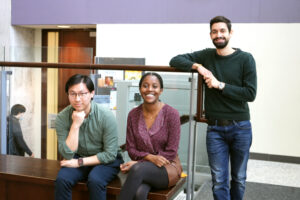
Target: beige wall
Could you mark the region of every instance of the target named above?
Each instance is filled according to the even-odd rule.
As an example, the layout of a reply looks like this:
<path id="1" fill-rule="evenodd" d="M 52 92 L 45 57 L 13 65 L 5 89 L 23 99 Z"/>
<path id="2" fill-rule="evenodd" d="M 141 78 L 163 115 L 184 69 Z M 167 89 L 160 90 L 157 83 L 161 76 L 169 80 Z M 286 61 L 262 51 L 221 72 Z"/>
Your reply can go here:
<path id="1" fill-rule="evenodd" d="M 6 58 L 4 58 L 4 47 L 9 45 L 10 37 L 10 33 L 11 25 L 10 27 L 11 17 L 11 0 L 1 0 L 0 3 L 0 14 L 1 12 L 0 23 L 0 60 L 2 61 L 8 58 L 8 56 L 6 53 Z"/>

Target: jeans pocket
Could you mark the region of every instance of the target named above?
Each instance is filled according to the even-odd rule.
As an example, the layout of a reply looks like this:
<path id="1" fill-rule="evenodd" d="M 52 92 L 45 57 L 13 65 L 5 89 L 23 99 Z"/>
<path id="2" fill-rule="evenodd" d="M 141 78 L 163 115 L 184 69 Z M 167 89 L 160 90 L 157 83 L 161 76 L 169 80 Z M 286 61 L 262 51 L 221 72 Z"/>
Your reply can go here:
<path id="1" fill-rule="evenodd" d="M 238 122 L 234 121 L 235 126 L 240 129 L 244 130 L 251 129 L 251 122 L 248 120 L 244 120 L 246 121 L 240 121 Z"/>
<path id="2" fill-rule="evenodd" d="M 211 132 L 215 130 L 216 130 L 216 126 L 214 125 L 208 125 L 207 128 L 207 133 Z"/>

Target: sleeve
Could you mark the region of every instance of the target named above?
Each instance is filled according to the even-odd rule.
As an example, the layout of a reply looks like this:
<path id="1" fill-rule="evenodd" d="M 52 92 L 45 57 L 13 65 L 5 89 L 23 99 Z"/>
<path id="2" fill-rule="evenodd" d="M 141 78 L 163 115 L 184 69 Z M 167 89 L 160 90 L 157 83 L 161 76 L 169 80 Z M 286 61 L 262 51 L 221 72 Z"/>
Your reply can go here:
<path id="1" fill-rule="evenodd" d="M 181 127 L 180 118 L 178 111 L 176 109 L 172 108 L 173 109 L 170 109 L 166 116 L 167 116 L 167 122 L 166 120 L 167 125 L 167 129 L 168 139 L 167 144 L 164 151 L 158 153 L 162 156 L 169 160 L 174 160 L 177 154 L 179 146 L 180 136 Z"/>
<path id="2" fill-rule="evenodd" d="M 66 144 L 66 140 L 70 130 L 70 122 L 66 115 L 62 115 L 60 114 L 56 117 L 56 121 L 55 123 L 56 127 L 56 131 L 58 140 L 58 149 L 59 153 L 64 157 L 62 158 L 68 159 L 68 160 L 73 158 L 76 151 L 74 153 Z"/>
<path id="3" fill-rule="evenodd" d="M 256 65 L 255 61 L 251 53 L 245 61 L 243 67 L 243 78 L 242 87 L 234 85 L 228 84 L 226 83 L 224 90 L 222 92 L 223 95 L 230 98 L 234 100 L 244 101 L 247 102 L 251 102 L 255 100 L 257 88 L 257 82 Z"/>
<path id="4" fill-rule="evenodd" d="M 132 114 L 134 113 L 130 112 L 128 116 L 127 123 L 126 141 L 126 148 L 131 159 L 135 161 L 141 160 L 150 153 L 142 151 L 140 151 L 136 148 L 137 144 L 137 142 L 135 138 L 133 127 L 133 123 L 139 123 L 137 122 L 133 122 L 132 118 Z"/>
<path id="5" fill-rule="evenodd" d="M 117 123 L 115 118 L 112 112 L 111 111 L 107 111 L 105 115 L 102 119 L 102 123 L 103 137 L 102 135 L 103 141 L 103 151 L 98 153 L 97 152 L 97 157 L 100 162 L 104 164 L 109 163 L 115 160 L 117 155 L 118 149 L 118 136 Z"/>
<path id="6" fill-rule="evenodd" d="M 24 140 L 21 128 L 19 123 L 15 123 L 13 127 L 13 133 L 14 139 L 15 141 L 17 146 L 23 150 L 30 156 L 32 155 L 32 151 L 29 148 Z"/>
<path id="7" fill-rule="evenodd" d="M 202 51 L 197 51 L 192 53 L 182 54 L 178 55 L 172 58 L 169 63 L 170 66 L 175 68 L 178 69 L 185 71 L 190 71 L 192 70 L 192 66 L 195 62 L 196 63 L 202 64 L 200 60 L 200 56 Z"/>

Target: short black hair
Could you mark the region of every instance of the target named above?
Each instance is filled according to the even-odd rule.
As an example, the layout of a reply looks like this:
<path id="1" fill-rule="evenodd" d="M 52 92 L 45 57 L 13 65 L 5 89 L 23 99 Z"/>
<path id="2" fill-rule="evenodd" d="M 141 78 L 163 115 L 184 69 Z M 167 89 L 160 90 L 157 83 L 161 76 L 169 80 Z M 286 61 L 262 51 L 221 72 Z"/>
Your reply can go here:
<path id="1" fill-rule="evenodd" d="M 162 77 L 157 73 L 153 72 L 149 72 L 145 74 L 141 77 L 139 84 L 139 88 L 141 88 L 143 80 L 148 76 L 154 76 L 158 79 L 160 83 L 160 87 L 163 88 L 163 82 Z"/>
<path id="2" fill-rule="evenodd" d="M 222 22 L 226 24 L 229 32 L 231 31 L 231 21 L 227 18 L 223 16 L 217 16 L 215 17 L 210 20 L 210 31 L 211 29 L 213 24 L 216 23 Z"/>
<path id="3" fill-rule="evenodd" d="M 23 113 L 26 112 L 26 109 L 23 105 L 19 104 L 15 104 L 11 109 L 11 115 L 14 115 L 15 116 L 19 114 L 19 113 Z"/>
<path id="4" fill-rule="evenodd" d="M 72 87 L 72 86 L 80 83 L 84 83 L 88 89 L 90 93 L 91 92 L 94 91 L 94 84 L 92 80 L 91 80 L 89 76 L 78 74 L 76 74 L 71 77 L 70 77 L 66 83 L 65 88 L 65 92 L 68 93 L 70 87 Z"/>

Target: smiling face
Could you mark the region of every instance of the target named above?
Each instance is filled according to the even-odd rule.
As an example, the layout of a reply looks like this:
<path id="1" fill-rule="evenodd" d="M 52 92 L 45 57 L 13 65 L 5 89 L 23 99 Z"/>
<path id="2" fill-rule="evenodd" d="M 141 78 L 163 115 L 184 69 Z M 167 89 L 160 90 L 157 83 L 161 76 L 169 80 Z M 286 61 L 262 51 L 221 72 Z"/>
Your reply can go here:
<path id="1" fill-rule="evenodd" d="M 76 84 L 70 87 L 68 91 L 68 95 L 71 106 L 77 111 L 85 111 L 86 114 L 90 112 L 91 99 L 92 99 L 94 95 L 94 91 L 90 92 L 87 87 L 85 83 L 78 83 L 80 84 Z"/>
<path id="2" fill-rule="evenodd" d="M 159 101 L 159 97 L 163 91 L 163 90 L 161 87 L 161 86 L 160 82 L 156 76 L 152 75 L 149 75 L 145 77 L 141 84 L 140 89 L 140 93 L 143 99 L 144 99 L 144 103 L 149 104 L 153 104 L 158 102 Z"/>
<path id="3" fill-rule="evenodd" d="M 214 23 L 211 27 L 211 29 L 210 36 L 213 42 L 213 43 L 217 49 L 221 49 L 225 48 L 228 44 L 229 41 L 231 37 L 232 31 L 229 32 L 228 28 L 226 24 L 227 23 L 221 22 L 217 22 L 219 23 Z"/>

